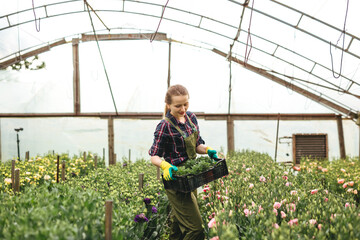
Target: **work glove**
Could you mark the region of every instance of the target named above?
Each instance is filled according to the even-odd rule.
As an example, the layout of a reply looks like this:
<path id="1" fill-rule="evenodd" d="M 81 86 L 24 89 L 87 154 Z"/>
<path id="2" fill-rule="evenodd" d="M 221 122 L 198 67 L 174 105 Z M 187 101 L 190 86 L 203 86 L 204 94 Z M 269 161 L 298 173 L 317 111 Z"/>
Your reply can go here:
<path id="1" fill-rule="evenodd" d="M 218 159 L 217 152 L 217 151 L 212 149 L 211 147 L 207 147 L 206 150 L 206 152 L 210 158 L 217 160 Z"/>
<path id="2" fill-rule="evenodd" d="M 164 173 L 163 174 L 164 179 L 167 181 L 171 180 L 175 180 L 175 179 L 172 175 L 172 171 L 178 171 L 178 168 L 177 167 L 172 165 L 166 161 L 162 161 L 160 165 L 160 166 L 162 169 Z"/>

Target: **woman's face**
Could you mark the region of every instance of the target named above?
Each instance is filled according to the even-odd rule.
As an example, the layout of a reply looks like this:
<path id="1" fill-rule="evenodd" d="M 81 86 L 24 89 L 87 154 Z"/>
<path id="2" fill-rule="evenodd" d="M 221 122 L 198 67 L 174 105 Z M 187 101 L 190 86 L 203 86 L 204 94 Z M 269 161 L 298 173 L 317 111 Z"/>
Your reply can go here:
<path id="1" fill-rule="evenodd" d="M 177 119 L 179 119 L 185 116 L 185 114 L 189 106 L 189 100 L 188 95 L 184 95 L 182 96 L 172 96 L 172 103 L 167 105 L 170 110 L 170 113 Z"/>

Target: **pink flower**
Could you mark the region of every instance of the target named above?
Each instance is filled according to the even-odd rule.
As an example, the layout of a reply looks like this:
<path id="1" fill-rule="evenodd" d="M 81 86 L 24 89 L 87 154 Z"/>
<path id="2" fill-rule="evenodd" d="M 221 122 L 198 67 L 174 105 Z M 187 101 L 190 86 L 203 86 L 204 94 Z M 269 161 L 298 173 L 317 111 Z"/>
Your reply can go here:
<path id="1" fill-rule="evenodd" d="M 246 168 L 246 172 L 249 172 L 251 169 L 252 168 Z"/>
<path id="2" fill-rule="evenodd" d="M 274 207 L 273 211 L 276 215 L 277 217 L 278 213 L 277 208 L 276 210 Z"/>
<path id="3" fill-rule="evenodd" d="M 275 210 L 276 209 L 279 209 L 281 207 L 281 203 L 277 202 L 275 202 L 273 206 Z"/>
<path id="4" fill-rule="evenodd" d="M 250 189 L 254 188 L 254 184 L 250 184 L 249 187 Z"/>
<path id="5" fill-rule="evenodd" d="M 318 222 L 314 219 L 310 219 L 309 222 L 310 224 L 314 225 Z"/>
<path id="6" fill-rule="evenodd" d="M 213 218 L 209 221 L 208 226 L 209 228 L 216 227 L 216 222 L 215 218 Z"/>
<path id="7" fill-rule="evenodd" d="M 204 187 L 203 189 L 203 193 L 204 191 L 205 193 L 209 190 L 211 189 L 208 187 Z"/>
<path id="8" fill-rule="evenodd" d="M 295 212 L 296 210 L 296 205 L 297 204 L 291 203 L 288 205 L 287 206 L 288 211 Z M 290 210 L 289 208 L 290 205 Z"/>
<path id="9" fill-rule="evenodd" d="M 327 168 L 323 168 L 322 171 L 323 172 L 328 172 L 328 169 Z"/>
<path id="10" fill-rule="evenodd" d="M 282 176 L 283 179 L 286 180 L 289 178 L 286 176 Z"/>
<path id="11" fill-rule="evenodd" d="M 281 217 L 283 218 L 287 217 L 286 216 L 285 212 L 281 211 L 280 214 L 281 212 Z"/>
<path id="12" fill-rule="evenodd" d="M 316 189 L 315 189 L 311 191 L 311 194 L 315 194 L 319 191 Z"/>
<path id="13" fill-rule="evenodd" d="M 351 181 L 347 183 L 349 184 L 348 185 L 351 187 L 355 184 L 353 183 L 355 182 Z"/>
<path id="14" fill-rule="evenodd" d="M 264 176 L 260 176 L 259 180 L 262 182 L 266 182 L 266 178 Z"/>
<path id="15" fill-rule="evenodd" d="M 345 188 L 347 188 L 347 183 L 344 183 L 342 187 Z"/>
<path id="16" fill-rule="evenodd" d="M 248 209 L 244 209 L 245 216 L 248 217 L 250 214 L 251 216 L 251 211 Z"/>
<path id="17" fill-rule="evenodd" d="M 358 191 L 355 189 L 353 192 L 355 195 L 358 194 Z"/>
<path id="18" fill-rule="evenodd" d="M 328 202 L 328 198 L 325 198 L 324 201 L 327 202 Z"/>
<path id="19" fill-rule="evenodd" d="M 340 168 L 341 172 L 345 173 L 347 171 L 345 169 L 341 169 Z"/>
<path id="20" fill-rule="evenodd" d="M 296 218 L 294 219 L 289 221 L 288 223 L 290 226 L 294 225 L 298 225 L 298 219 Z"/>
<path id="21" fill-rule="evenodd" d="M 276 223 L 274 223 L 273 226 L 276 230 L 277 229 L 279 228 L 279 225 Z"/>
<path id="22" fill-rule="evenodd" d="M 216 236 L 210 239 L 211 240 L 220 240 L 218 236 Z"/>
<path id="23" fill-rule="evenodd" d="M 328 190 L 324 190 L 325 194 L 328 194 Z"/>
<path id="24" fill-rule="evenodd" d="M 294 190 L 289 193 L 292 195 L 296 195 L 298 193 L 296 192 L 298 191 Z"/>
<path id="25" fill-rule="evenodd" d="M 322 226 L 322 224 L 318 224 L 318 229 L 321 230 Z"/>
<path id="26" fill-rule="evenodd" d="M 284 175 L 288 175 L 288 172 L 286 171 L 284 171 Z"/>
<path id="27" fill-rule="evenodd" d="M 350 207 L 350 204 L 348 202 L 345 204 L 345 208 Z"/>
<path id="28" fill-rule="evenodd" d="M 343 184 L 345 180 L 343 179 L 339 179 L 338 182 L 338 184 Z"/>

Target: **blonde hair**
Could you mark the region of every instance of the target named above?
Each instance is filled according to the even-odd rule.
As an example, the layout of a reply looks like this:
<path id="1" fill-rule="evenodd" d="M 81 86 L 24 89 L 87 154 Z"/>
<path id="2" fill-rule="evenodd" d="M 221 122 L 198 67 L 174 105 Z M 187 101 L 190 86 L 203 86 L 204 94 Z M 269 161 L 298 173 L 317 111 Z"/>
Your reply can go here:
<path id="1" fill-rule="evenodd" d="M 165 107 L 163 115 L 163 117 L 164 119 L 168 110 L 169 112 L 169 108 L 168 107 L 166 107 L 172 103 L 172 96 L 186 96 L 186 94 L 189 98 L 189 94 L 186 88 L 183 86 L 179 84 L 175 85 L 173 85 L 169 87 L 166 93 L 165 98 Z"/>

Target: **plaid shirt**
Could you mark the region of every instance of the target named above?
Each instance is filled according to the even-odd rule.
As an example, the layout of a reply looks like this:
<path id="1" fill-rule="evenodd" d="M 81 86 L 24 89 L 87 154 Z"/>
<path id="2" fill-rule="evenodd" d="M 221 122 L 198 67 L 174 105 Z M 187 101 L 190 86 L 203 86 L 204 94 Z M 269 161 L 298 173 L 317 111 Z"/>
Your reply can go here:
<path id="1" fill-rule="evenodd" d="M 168 162 L 175 166 L 188 159 L 184 139 L 174 126 L 164 119 L 157 125 L 154 135 L 154 141 L 149 151 L 149 156 L 157 156 L 162 157 Z M 193 132 L 191 125 L 187 118 L 185 118 L 185 123 L 182 123 L 169 113 L 171 111 L 167 111 L 166 117 L 182 130 L 187 136 L 191 135 Z M 194 113 L 187 111 L 186 113 L 196 127 L 198 132 L 198 136 L 196 144 L 196 147 L 201 144 L 205 143 L 200 135 L 199 128 L 196 116 Z"/>

